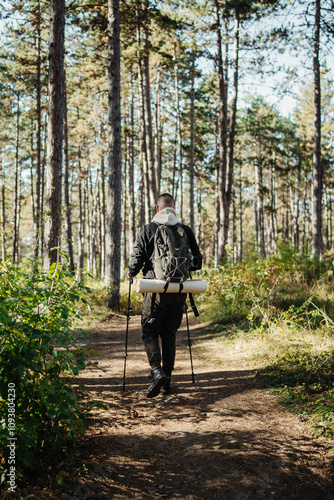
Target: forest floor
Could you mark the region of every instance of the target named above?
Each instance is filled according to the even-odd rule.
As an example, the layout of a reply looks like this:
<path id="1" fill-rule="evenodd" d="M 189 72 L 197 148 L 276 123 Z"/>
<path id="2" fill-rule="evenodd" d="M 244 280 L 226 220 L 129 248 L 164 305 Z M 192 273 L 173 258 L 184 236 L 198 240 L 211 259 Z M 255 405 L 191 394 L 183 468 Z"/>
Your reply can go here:
<path id="1" fill-rule="evenodd" d="M 333 476 L 334 462 L 329 450 L 334 445 L 333 441 L 313 437 L 311 428 L 301 417 L 282 408 L 268 391 L 261 387 L 261 377 L 255 376 L 256 369 L 240 350 L 231 352 L 226 342 L 217 340 L 198 323 L 191 324 L 191 332 L 195 379 L 192 384 L 189 352 L 185 321 L 178 333 L 177 356 L 173 381 L 174 393 L 168 396 L 160 395 L 152 399 L 146 398 L 146 390 L 149 384 L 149 370 L 141 339 L 140 318 L 134 315 L 129 322 L 129 339 L 125 393 L 122 389 L 126 317 L 115 315 L 102 322 L 92 322 L 87 331 L 89 335 L 88 347 L 98 352 L 92 361 L 98 361 L 99 369 L 93 366 L 87 368 L 77 379 L 77 383 L 85 385 L 81 392 L 82 400 L 101 400 L 108 409 L 97 408 L 88 430 L 78 446 L 76 462 L 80 464 L 80 473 L 76 480 L 76 493 L 59 493 L 43 490 L 33 492 L 28 498 L 93 499 L 157 499 L 161 498 L 190 500 L 303 499 L 322 500 L 334 498 Z"/>

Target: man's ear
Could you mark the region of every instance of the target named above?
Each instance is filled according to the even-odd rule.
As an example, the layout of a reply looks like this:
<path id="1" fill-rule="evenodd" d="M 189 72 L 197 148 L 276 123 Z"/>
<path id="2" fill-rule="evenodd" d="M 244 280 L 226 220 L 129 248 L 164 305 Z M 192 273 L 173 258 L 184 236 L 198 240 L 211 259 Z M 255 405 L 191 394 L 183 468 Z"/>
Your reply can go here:
<path id="1" fill-rule="evenodd" d="M 159 206 L 156 206 L 156 209 L 157 213 L 160 211 Z"/>

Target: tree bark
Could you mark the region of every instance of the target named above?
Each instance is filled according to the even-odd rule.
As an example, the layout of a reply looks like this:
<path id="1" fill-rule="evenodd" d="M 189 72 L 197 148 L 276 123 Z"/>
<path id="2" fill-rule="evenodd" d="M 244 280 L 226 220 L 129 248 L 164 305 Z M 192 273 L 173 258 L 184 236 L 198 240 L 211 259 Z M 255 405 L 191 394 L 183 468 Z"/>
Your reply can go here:
<path id="1" fill-rule="evenodd" d="M 226 191 L 227 205 L 227 218 L 225 214 L 225 221 L 224 225 L 225 229 L 224 241 L 227 242 L 229 208 L 231 203 L 231 198 L 233 190 L 234 174 L 234 147 L 235 139 L 236 119 L 237 107 L 238 85 L 239 59 L 239 14 L 237 10 L 235 12 L 234 41 L 233 77 L 233 82 L 231 106 L 230 122 L 228 142 L 228 151 L 227 174 L 227 187 Z"/>
<path id="2" fill-rule="evenodd" d="M 224 228 L 224 222 L 226 210 L 227 209 L 226 202 L 225 187 L 226 189 L 226 178 L 227 160 L 226 156 L 227 150 L 227 86 L 224 76 L 224 71 L 222 51 L 222 43 L 221 26 L 219 6 L 218 0 L 214 0 L 216 21 L 217 43 L 217 63 L 219 79 L 219 158 L 218 181 L 218 204 L 219 210 L 217 244 L 217 263 L 223 263 L 225 259 Z"/>
<path id="3" fill-rule="evenodd" d="M 83 279 L 84 255 L 84 231 L 85 225 L 83 205 L 83 192 L 82 185 L 84 177 L 81 168 L 81 151 L 79 148 L 78 155 L 78 207 L 79 211 L 78 218 L 79 216 L 78 227 L 78 245 L 77 278 L 81 282 Z"/>
<path id="4" fill-rule="evenodd" d="M 45 243 L 44 264 L 44 269 L 49 269 L 51 265 L 57 262 L 59 258 L 59 252 L 61 232 L 61 210 L 62 188 L 62 148 L 64 121 L 64 38 L 65 16 L 65 0 L 51 0 L 50 13 L 49 63 L 49 108 L 47 154 L 46 208 L 44 236 Z"/>
<path id="5" fill-rule="evenodd" d="M 66 251 L 69 259 L 69 267 L 72 272 L 74 272 L 74 263 L 72 233 L 72 228 L 71 215 L 72 213 L 70 200 L 69 177 L 69 162 L 68 139 L 68 123 L 67 116 L 66 81 L 64 76 L 64 152 L 65 160 L 64 183 L 64 193 L 65 211 L 66 209 L 65 218 L 65 231 L 66 235 L 65 244 Z"/>
<path id="6" fill-rule="evenodd" d="M 174 46 L 174 68 L 175 78 L 176 100 L 176 112 L 177 116 L 176 120 L 176 126 L 178 159 L 179 175 L 179 180 L 180 198 L 179 209 L 180 219 L 183 220 L 183 160 L 182 139 L 181 116 L 180 106 L 179 87 L 179 75 L 177 58 L 176 43 Z M 175 189 L 174 182 L 173 184 L 173 189 Z M 176 200 L 176 194 L 175 197 Z"/>
<path id="7" fill-rule="evenodd" d="M 157 197 L 157 183 L 154 159 L 154 153 L 153 130 L 152 124 L 151 101 L 150 81 L 149 60 L 149 29 L 148 22 L 149 24 L 148 11 L 148 0 L 144 0 L 143 8 L 144 12 L 143 28 L 144 40 L 143 67 L 144 86 L 145 108 L 145 121 L 146 125 L 145 132 L 147 156 L 148 175 L 149 185 L 150 207 L 151 217 L 154 217 Z"/>
<path id="8" fill-rule="evenodd" d="M 1 157 L 0 170 L 0 201 L 1 235 L 1 246 L 2 262 L 4 263 L 6 260 L 6 221 L 5 198 L 5 182 L 4 165 L 4 161 Z"/>
<path id="9" fill-rule="evenodd" d="M 265 258 L 266 256 L 265 242 L 264 221 L 264 214 L 263 191 L 263 174 L 261 153 L 259 150 L 257 157 L 255 165 L 255 176 L 257 188 L 257 211 L 258 233 L 258 241 L 260 252 L 261 257 Z"/>
<path id="10" fill-rule="evenodd" d="M 233 185 L 235 127 L 236 119 L 238 83 L 239 57 L 239 14 L 236 8 L 235 13 L 234 40 L 233 73 L 233 83 L 230 122 L 228 145 L 228 151 L 227 147 L 227 79 L 225 78 L 223 64 L 222 53 L 221 25 L 220 21 L 218 0 L 214 0 L 215 4 L 218 49 L 217 58 L 219 81 L 220 109 L 220 158 L 219 181 L 219 205 L 220 209 L 219 220 L 218 243 L 218 262 L 223 263 L 226 258 L 226 246 L 228 237 L 229 225 L 229 215 Z"/>
<path id="11" fill-rule="evenodd" d="M 158 197 L 160 190 L 162 169 L 162 148 L 161 139 L 162 137 L 160 121 L 160 80 L 161 72 L 158 68 L 156 83 L 156 92 L 155 115 L 155 138 L 154 142 L 155 150 L 156 179 L 156 193 Z"/>
<path id="12" fill-rule="evenodd" d="M 195 47 L 193 46 L 192 50 L 191 73 L 191 80 L 190 103 L 190 144 L 189 167 L 189 214 L 190 226 L 193 232 L 195 231 L 194 222 L 194 163 L 195 141 L 195 90 L 194 86 L 195 82 Z"/>
<path id="13" fill-rule="evenodd" d="M 314 41 L 313 52 L 314 93 L 314 140 L 313 163 L 312 203 L 312 258 L 320 258 L 322 249 L 322 173 L 321 150 L 321 96 L 320 73 L 319 53 L 320 43 L 320 15 L 321 9 L 320 0 L 315 0 L 315 7 Z"/>
<path id="14" fill-rule="evenodd" d="M 131 90 L 132 88 L 131 96 L 130 119 L 130 135 L 129 158 L 129 218 L 130 240 L 129 253 L 131 254 L 136 235 L 135 207 L 135 197 L 134 174 L 134 162 L 135 158 L 134 145 L 134 96 L 133 75 L 131 75 Z"/>
<path id="15" fill-rule="evenodd" d="M 240 168 L 239 195 L 239 232 L 238 236 L 239 244 L 238 261 L 242 263 L 243 257 L 243 210 L 242 189 L 242 165 Z"/>
<path id="16" fill-rule="evenodd" d="M 107 303 L 108 307 L 117 310 L 119 309 L 120 297 L 120 264 L 121 224 L 121 118 L 120 95 L 120 25 L 119 0 L 108 0 L 108 141 L 109 147 L 108 170 L 108 182 L 106 242 L 106 286 L 108 293 Z"/>
<path id="17" fill-rule="evenodd" d="M 16 127 L 16 133 L 15 156 L 15 173 L 14 196 L 14 211 L 13 246 L 13 253 L 12 258 L 14 263 L 18 263 L 19 234 L 19 208 L 20 186 L 20 176 L 21 176 L 19 160 L 19 152 L 20 130 L 20 92 L 17 92 L 17 104 Z"/>
<path id="18" fill-rule="evenodd" d="M 37 53 L 36 62 L 36 121 L 37 125 L 36 136 L 36 187 L 35 192 L 36 200 L 35 204 L 36 208 L 35 219 L 35 243 L 34 256 L 36 260 L 39 255 L 41 238 L 40 231 L 42 222 L 41 219 L 41 133 L 42 129 L 41 124 L 41 23 L 40 0 L 37 1 L 36 16 L 37 33 L 36 36 L 36 49 Z"/>
<path id="19" fill-rule="evenodd" d="M 140 161 L 141 189 L 140 196 L 141 194 L 140 213 L 139 221 L 140 225 L 150 220 L 150 193 L 148 168 L 148 158 L 149 154 L 147 149 L 148 143 L 146 140 L 147 135 L 146 130 L 147 125 L 146 123 L 147 115 L 145 111 L 145 98 L 144 96 L 145 92 L 144 85 L 142 48 L 141 33 L 141 20 L 138 7 L 136 11 L 137 23 L 137 33 L 138 55 L 138 84 L 139 106 L 138 110 L 139 120 Z"/>

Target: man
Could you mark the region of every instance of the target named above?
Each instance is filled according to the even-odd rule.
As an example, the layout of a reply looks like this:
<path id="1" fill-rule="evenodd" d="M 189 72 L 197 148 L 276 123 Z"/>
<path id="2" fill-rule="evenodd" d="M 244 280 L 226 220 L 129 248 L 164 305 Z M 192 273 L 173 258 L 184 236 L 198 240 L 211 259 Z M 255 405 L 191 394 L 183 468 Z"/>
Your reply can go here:
<path id="1" fill-rule="evenodd" d="M 172 393 L 170 384 L 171 376 L 174 367 L 176 344 L 176 333 L 181 323 L 186 296 L 184 293 L 175 293 L 156 294 L 148 293 L 143 296 L 142 317 L 142 336 L 151 369 L 152 381 L 147 391 L 147 397 L 151 398 L 156 396 L 160 393 L 160 389 L 164 386 L 164 394 Z M 144 278 L 155 278 L 154 269 L 154 235 L 159 225 L 175 226 L 180 223 L 176 215 L 174 199 L 168 192 L 160 195 L 157 201 L 156 214 L 151 223 L 144 226 L 139 230 L 130 259 L 127 274 L 128 278 L 135 277 L 142 268 Z M 190 267 L 190 271 L 201 269 L 202 265 L 202 256 L 200 252 L 193 233 L 190 227 L 181 224 L 186 233 L 189 246 L 193 256 L 194 267 Z M 160 350 L 159 337 L 161 337 L 162 355 Z"/>

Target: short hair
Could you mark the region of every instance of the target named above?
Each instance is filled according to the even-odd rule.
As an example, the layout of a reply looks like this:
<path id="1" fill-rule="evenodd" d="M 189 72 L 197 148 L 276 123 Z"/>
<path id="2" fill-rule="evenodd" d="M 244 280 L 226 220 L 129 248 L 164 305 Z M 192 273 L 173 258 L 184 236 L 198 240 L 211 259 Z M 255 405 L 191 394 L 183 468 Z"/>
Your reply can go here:
<path id="1" fill-rule="evenodd" d="M 174 207 L 175 205 L 175 203 L 172 195 L 168 193 L 162 193 L 164 194 L 160 194 L 157 200 L 157 206 L 161 209 L 165 208 L 166 207 Z"/>

